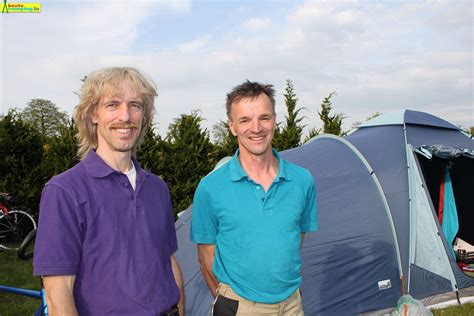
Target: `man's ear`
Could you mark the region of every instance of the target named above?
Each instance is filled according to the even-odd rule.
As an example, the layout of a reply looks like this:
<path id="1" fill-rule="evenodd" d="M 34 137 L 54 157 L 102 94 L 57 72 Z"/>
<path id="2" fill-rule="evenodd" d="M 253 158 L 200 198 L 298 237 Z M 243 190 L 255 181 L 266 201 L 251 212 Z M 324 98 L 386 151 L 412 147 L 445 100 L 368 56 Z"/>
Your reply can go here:
<path id="1" fill-rule="evenodd" d="M 230 130 L 233 135 L 233 136 L 237 136 L 237 134 L 235 130 L 235 128 L 231 119 L 228 119 L 227 123 Z"/>

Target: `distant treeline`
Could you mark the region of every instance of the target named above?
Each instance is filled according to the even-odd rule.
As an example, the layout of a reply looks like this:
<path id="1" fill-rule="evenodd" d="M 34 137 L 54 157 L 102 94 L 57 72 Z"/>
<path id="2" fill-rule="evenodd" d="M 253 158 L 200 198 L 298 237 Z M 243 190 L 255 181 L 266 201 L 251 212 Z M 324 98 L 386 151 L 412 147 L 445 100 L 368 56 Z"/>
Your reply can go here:
<path id="1" fill-rule="evenodd" d="M 33 215 L 37 215 L 40 196 L 45 183 L 53 176 L 70 168 L 79 161 L 77 155 L 76 128 L 74 122 L 51 101 L 42 99 L 33 99 L 28 103 L 23 111 L 12 109 L 0 118 L 0 192 L 8 192 L 12 199 L 8 201 L 0 201 L 8 206 L 29 210 Z M 213 141 L 208 130 L 201 127 L 202 117 L 197 109 L 188 114 L 182 114 L 171 123 L 165 136 L 158 135 L 153 128 L 149 130 L 136 155 L 143 168 L 148 169 L 160 176 L 166 181 L 170 189 L 175 215 L 189 206 L 192 202 L 194 191 L 200 179 L 212 170 L 217 162 L 224 157 L 233 155 L 237 147 L 236 140 L 227 127 L 224 119 L 212 127 Z M 306 125 L 302 124 L 303 117 L 300 112 L 303 108 L 297 105 L 298 100 L 291 80 L 288 80 L 284 95 L 287 112 L 283 122 L 278 123 L 273 145 L 278 151 L 299 146 L 309 139 L 321 133 L 344 135 L 341 127 L 345 117 L 343 113 L 332 113 L 331 99 L 336 93 L 332 92 L 323 99 L 313 126 L 322 125 L 321 129 L 310 128 L 308 134 L 303 139 L 303 131 Z M 370 117 L 380 115 L 376 113 Z M 318 119 L 321 123 L 315 124 Z"/>

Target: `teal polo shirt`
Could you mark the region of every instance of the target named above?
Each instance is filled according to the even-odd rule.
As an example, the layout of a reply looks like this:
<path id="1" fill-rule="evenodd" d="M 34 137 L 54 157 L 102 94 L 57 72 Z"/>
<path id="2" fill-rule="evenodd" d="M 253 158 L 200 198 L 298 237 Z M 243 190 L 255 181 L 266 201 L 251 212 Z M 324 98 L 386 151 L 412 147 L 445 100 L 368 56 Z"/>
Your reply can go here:
<path id="1" fill-rule="evenodd" d="M 301 265 L 301 233 L 317 230 L 317 218 L 316 197 L 314 179 L 308 170 L 281 159 L 278 153 L 273 149 L 274 156 L 278 159 L 278 174 L 267 191 L 260 185 L 247 176 L 238 159 L 238 149 L 233 158 L 228 162 L 202 179 L 195 192 L 191 227 L 191 240 L 196 244 L 215 244 L 215 258 L 213 266 L 213 273 L 220 282 L 227 284 L 239 295 L 251 301 L 272 304 L 285 300 L 298 289 L 301 283 L 300 269 Z"/>

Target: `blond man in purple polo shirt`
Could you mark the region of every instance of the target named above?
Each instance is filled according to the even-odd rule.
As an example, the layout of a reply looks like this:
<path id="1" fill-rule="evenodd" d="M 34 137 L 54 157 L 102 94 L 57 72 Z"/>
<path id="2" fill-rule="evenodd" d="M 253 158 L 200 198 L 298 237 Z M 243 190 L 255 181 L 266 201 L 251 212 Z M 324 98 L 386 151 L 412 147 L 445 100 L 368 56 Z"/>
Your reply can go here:
<path id="1" fill-rule="evenodd" d="M 79 153 L 82 159 L 80 163 L 49 181 L 43 191 L 40 207 L 40 216 L 34 255 L 34 275 L 42 275 L 50 315 L 184 315 L 184 295 L 181 271 L 174 256 L 177 246 L 170 196 L 166 184 L 158 177 L 142 169 L 134 156 L 137 147 L 152 121 L 156 91 L 153 83 L 134 68 L 106 68 L 94 72 L 86 78 L 80 94 L 80 104 L 75 108 L 74 119 L 78 127 Z"/>

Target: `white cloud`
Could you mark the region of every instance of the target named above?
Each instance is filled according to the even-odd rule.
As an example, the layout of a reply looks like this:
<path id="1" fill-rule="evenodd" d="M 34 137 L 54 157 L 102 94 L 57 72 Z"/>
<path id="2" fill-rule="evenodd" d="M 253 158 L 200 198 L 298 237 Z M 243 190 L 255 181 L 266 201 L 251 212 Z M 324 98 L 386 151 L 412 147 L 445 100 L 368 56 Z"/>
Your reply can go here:
<path id="1" fill-rule="evenodd" d="M 141 69 L 152 77 L 158 86 L 157 119 L 161 133 L 165 133 L 169 123 L 174 118 L 199 107 L 206 120 L 203 125 L 210 129 L 213 124 L 225 118 L 225 94 L 235 85 L 247 79 L 273 83 L 277 90 L 277 108 L 279 121 L 284 119 L 283 93 L 286 79 L 292 79 L 299 99 L 298 105 L 308 108 L 302 113 L 308 117 L 303 121 L 311 127 L 320 124 L 316 112 L 323 97 L 335 90 L 338 94 L 333 100 L 334 110 L 348 115 L 347 125 L 376 112 L 385 112 L 405 108 L 426 111 L 465 126 L 474 126 L 472 87 L 472 35 L 472 18 L 466 4 L 442 2 L 422 2 L 380 3 L 318 2 L 306 3 L 286 13 L 282 19 L 259 13 L 259 19 L 251 18 L 256 13 L 249 10 L 237 25 L 253 32 L 238 32 L 242 29 L 227 26 L 225 19 L 204 29 L 199 29 L 196 20 L 169 30 L 179 43 L 157 49 L 145 49 L 137 43 L 144 37 L 143 22 L 159 21 L 164 11 L 174 10 L 189 18 L 194 14 L 191 2 L 177 1 L 166 7 L 166 2 L 140 2 L 142 10 L 136 10 L 126 1 L 108 5 L 93 2 L 86 11 L 71 3 L 53 6 L 39 16 L 2 16 L 2 38 L 9 38 L 0 45 L 2 77 L 1 92 L 2 113 L 12 106 L 24 106 L 31 98 L 48 98 L 71 113 L 78 98 L 72 93 L 78 90 L 81 77 L 100 67 L 116 65 L 131 65 Z M 154 40 L 149 40 L 146 47 L 154 47 Z"/>
<path id="2" fill-rule="evenodd" d="M 245 21 L 244 21 L 242 25 L 245 29 L 253 31 L 264 29 L 269 27 L 273 24 L 272 23 L 271 19 L 267 18 L 252 18 Z"/>
<path id="3" fill-rule="evenodd" d="M 184 53 L 185 52 L 190 53 L 197 52 L 202 49 L 206 47 L 206 46 L 209 42 L 210 38 L 210 36 L 203 36 L 205 37 L 200 37 L 193 40 L 192 41 L 180 44 L 177 46 L 177 50 Z"/>

